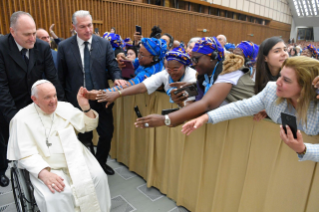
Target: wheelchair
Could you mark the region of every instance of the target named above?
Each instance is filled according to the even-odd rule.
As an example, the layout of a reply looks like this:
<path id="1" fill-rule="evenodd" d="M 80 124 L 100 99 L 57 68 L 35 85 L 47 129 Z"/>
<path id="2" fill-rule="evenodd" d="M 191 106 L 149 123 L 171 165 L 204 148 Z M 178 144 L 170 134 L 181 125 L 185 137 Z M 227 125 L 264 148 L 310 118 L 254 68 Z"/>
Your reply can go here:
<path id="1" fill-rule="evenodd" d="M 36 203 L 35 198 L 33 194 L 34 192 L 34 188 L 31 182 L 30 178 L 29 173 L 27 170 L 18 168 L 18 161 L 12 161 L 11 164 L 11 180 L 13 193 L 15 202 L 16 208 L 18 212 L 40 212 Z"/>

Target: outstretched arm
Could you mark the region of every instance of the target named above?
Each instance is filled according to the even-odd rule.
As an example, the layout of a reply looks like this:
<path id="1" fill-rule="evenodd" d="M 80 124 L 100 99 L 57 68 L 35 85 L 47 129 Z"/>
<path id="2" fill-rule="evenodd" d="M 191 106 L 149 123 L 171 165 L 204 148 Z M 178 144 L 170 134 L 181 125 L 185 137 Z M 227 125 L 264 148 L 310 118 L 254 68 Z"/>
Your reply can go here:
<path id="1" fill-rule="evenodd" d="M 201 100 L 191 104 L 190 105 L 179 110 L 169 114 L 169 117 L 171 121 L 171 126 L 176 126 L 181 124 L 185 121 L 195 118 L 210 110 L 212 110 L 220 106 L 220 104 L 224 101 L 231 89 L 232 85 L 228 83 L 219 83 L 213 85 L 206 94 Z M 135 122 L 136 127 L 144 128 L 145 127 L 144 123 L 148 123 L 149 127 L 155 127 L 164 125 L 164 116 L 153 114 L 148 116 L 137 119 L 136 124 Z"/>

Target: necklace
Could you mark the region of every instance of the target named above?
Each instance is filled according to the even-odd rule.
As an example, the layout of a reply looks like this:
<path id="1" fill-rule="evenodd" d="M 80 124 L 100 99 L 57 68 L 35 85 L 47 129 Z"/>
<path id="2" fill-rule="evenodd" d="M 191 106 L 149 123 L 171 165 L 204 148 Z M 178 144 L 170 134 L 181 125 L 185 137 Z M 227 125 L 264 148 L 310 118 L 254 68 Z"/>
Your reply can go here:
<path id="1" fill-rule="evenodd" d="M 35 105 L 34 105 L 40 120 L 43 126 L 45 131 L 44 130 L 46 139 L 46 144 L 48 147 L 48 148 L 53 144 L 48 142 L 48 141 L 50 134 L 53 124 L 54 118 L 54 112 L 53 115 L 53 119 L 51 121 L 51 125 L 50 130 L 48 136 L 46 134 L 46 130 L 43 122 Z"/>

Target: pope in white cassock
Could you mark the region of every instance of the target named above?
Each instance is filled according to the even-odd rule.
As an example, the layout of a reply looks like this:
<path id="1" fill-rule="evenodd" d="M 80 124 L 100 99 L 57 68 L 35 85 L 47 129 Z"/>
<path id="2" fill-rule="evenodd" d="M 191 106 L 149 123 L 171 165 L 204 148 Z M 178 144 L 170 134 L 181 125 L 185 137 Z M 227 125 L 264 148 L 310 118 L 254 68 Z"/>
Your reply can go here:
<path id="1" fill-rule="evenodd" d="M 8 160 L 17 160 L 20 167 L 25 168 L 30 174 L 31 181 L 35 189 L 34 194 L 37 204 L 41 212 L 60 211 L 67 212 L 71 211 L 94 212 L 109 212 L 111 204 L 110 195 L 107 177 L 98 162 L 88 149 L 83 146 L 81 142 L 77 139 L 76 132 L 82 132 L 91 131 L 97 127 L 98 123 L 98 114 L 90 108 L 89 101 L 82 95 L 87 92 L 85 88 L 81 87 L 77 95 L 77 99 L 82 111 L 65 102 L 58 102 L 55 87 L 49 81 L 41 80 L 35 83 L 32 87 L 31 96 L 33 103 L 22 109 L 14 116 L 10 123 L 10 135 L 7 156 Z"/>

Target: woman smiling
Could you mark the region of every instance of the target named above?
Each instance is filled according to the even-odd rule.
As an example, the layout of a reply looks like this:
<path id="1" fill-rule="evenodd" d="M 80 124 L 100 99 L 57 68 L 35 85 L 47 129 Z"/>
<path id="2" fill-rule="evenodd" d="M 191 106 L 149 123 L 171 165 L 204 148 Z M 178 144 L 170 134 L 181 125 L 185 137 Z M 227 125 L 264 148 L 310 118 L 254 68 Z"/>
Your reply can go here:
<path id="1" fill-rule="evenodd" d="M 316 98 L 316 88 L 311 85 L 315 77 L 319 75 L 319 61 L 301 56 L 287 59 L 284 63 L 281 71 L 280 76 L 276 82 L 269 82 L 262 92 L 251 98 L 233 103 L 215 110 L 209 112 L 197 118 L 186 123 L 183 127 L 182 132 L 188 135 L 193 131 L 207 122 L 215 124 L 216 123 L 227 120 L 252 115 L 264 109 L 272 120 L 278 124 L 282 123 L 280 115 L 283 112 L 297 116 L 298 129 L 309 135 L 318 135 L 319 131 L 318 124 L 319 124 L 318 101 Z"/>

